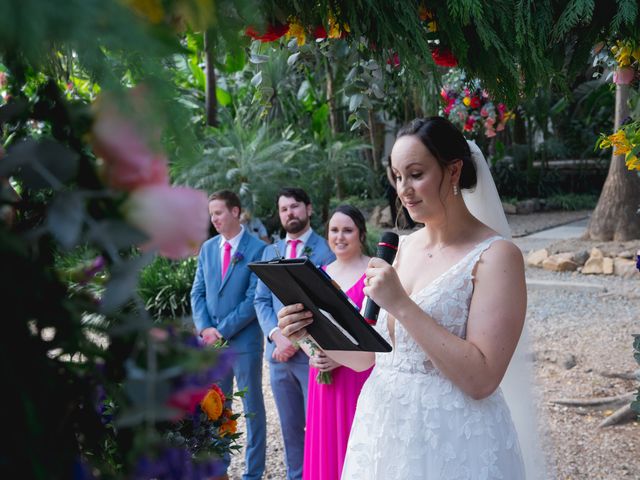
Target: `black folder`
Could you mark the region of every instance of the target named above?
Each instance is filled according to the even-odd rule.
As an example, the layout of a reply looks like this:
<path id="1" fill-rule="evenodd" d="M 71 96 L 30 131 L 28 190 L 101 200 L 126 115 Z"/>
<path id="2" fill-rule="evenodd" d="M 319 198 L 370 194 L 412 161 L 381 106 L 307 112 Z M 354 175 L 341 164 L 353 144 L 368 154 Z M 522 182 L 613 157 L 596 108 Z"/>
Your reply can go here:
<path id="1" fill-rule="evenodd" d="M 348 297 L 324 271 L 318 268 L 306 257 L 296 259 L 277 259 L 269 261 L 249 263 L 249 267 L 267 286 L 284 305 L 302 303 L 313 315 L 314 320 L 306 329 L 322 349 L 329 350 L 385 352 L 389 352 L 393 349 L 360 314 L 356 307 Z"/>

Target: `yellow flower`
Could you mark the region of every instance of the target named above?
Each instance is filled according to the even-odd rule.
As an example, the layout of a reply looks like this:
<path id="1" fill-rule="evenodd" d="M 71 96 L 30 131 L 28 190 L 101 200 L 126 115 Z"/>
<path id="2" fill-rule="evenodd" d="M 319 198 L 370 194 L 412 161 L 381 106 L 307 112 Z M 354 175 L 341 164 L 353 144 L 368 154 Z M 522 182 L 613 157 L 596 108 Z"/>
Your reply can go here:
<path id="1" fill-rule="evenodd" d="M 163 19 L 165 14 L 161 0 L 126 0 L 130 7 L 140 15 L 146 18 L 150 22 L 154 24 L 160 23 Z"/>
<path id="2" fill-rule="evenodd" d="M 636 61 L 640 62 L 640 45 L 638 45 L 633 51 L 631 55 L 635 58 Z"/>
<path id="3" fill-rule="evenodd" d="M 632 61 L 631 57 L 633 52 L 632 46 L 632 42 L 628 40 L 622 41 L 618 40 L 617 45 L 612 47 L 611 50 L 620 68 L 627 67 L 631 65 Z"/>
<path id="4" fill-rule="evenodd" d="M 336 21 L 335 16 L 331 13 L 329 13 L 328 18 L 328 23 L 329 29 L 328 34 L 328 38 L 337 39 L 342 38 L 343 32 L 350 33 L 350 28 L 348 24 L 343 24 L 341 30 L 340 24 Z"/>
<path id="5" fill-rule="evenodd" d="M 463 103 L 465 106 L 469 106 L 471 102 L 471 101 L 470 97 L 466 96 L 463 99 Z"/>
<path id="6" fill-rule="evenodd" d="M 427 28 L 428 32 L 436 32 L 438 31 L 436 22 L 435 21 L 431 21 L 427 23 Z"/>
<path id="7" fill-rule="evenodd" d="M 640 171 L 640 160 L 637 156 L 633 155 L 629 155 L 626 159 L 625 163 L 629 171 L 630 170 L 636 170 Z"/>
<path id="8" fill-rule="evenodd" d="M 297 45 L 301 46 L 305 45 L 306 41 L 306 33 L 304 28 L 298 20 L 294 18 L 289 18 L 289 29 L 287 34 L 287 38 L 295 37 L 297 41 Z"/>

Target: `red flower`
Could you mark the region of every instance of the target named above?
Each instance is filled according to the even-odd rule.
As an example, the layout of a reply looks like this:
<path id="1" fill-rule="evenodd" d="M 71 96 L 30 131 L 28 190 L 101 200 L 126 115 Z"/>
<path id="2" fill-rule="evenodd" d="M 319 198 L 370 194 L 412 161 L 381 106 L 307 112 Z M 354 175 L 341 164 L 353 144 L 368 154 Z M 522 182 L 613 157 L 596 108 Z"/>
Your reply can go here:
<path id="1" fill-rule="evenodd" d="M 480 107 L 480 100 L 478 97 L 474 96 L 475 97 L 472 97 L 470 101 L 470 105 L 469 105 L 472 109 L 476 109 Z"/>
<path id="2" fill-rule="evenodd" d="M 386 63 L 389 65 L 390 65 L 395 68 L 399 67 L 400 63 L 400 61 L 398 53 L 394 52 L 393 56 L 387 59 Z"/>
<path id="3" fill-rule="evenodd" d="M 328 35 L 324 26 L 321 25 L 316 27 L 313 33 L 313 37 L 316 39 L 325 39 L 329 36 Z"/>
<path id="4" fill-rule="evenodd" d="M 431 55 L 436 65 L 447 67 L 453 67 L 457 66 L 458 62 L 456 58 L 448 48 L 444 47 L 436 47 L 432 49 Z"/>
<path id="5" fill-rule="evenodd" d="M 169 406 L 173 407 L 185 413 L 193 414 L 198 404 L 200 403 L 207 393 L 209 389 L 205 387 L 190 387 L 176 392 L 171 395 L 168 402 Z"/>
<path id="6" fill-rule="evenodd" d="M 466 121 L 464 126 L 464 130 L 467 131 L 471 131 L 473 128 L 475 121 L 475 119 L 471 116 L 469 116 Z"/>
<path id="7" fill-rule="evenodd" d="M 249 36 L 255 40 L 259 40 L 264 43 L 265 42 L 271 42 L 276 40 L 280 38 L 286 34 L 289 30 L 289 24 L 283 24 L 281 25 L 269 25 L 265 33 L 263 34 L 258 33 L 252 26 L 247 27 L 245 31 L 246 35 Z"/>

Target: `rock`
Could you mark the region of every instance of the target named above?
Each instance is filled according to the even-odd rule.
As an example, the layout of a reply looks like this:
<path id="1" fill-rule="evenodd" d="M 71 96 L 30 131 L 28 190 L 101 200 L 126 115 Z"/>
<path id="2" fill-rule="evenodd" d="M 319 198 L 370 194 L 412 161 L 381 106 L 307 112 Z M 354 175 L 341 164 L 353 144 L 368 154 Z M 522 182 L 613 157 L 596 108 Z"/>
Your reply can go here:
<path id="1" fill-rule="evenodd" d="M 545 259 L 542 263 L 542 267 L 547 270 L 554 271 L 575 271 L 579 266 L 572 260 L 573 252 L 566 252 L 553 255 Z"/>
<path id="2" fill-rule="evenodd" d="M 540 209 L 539 200 L 534 198 L 535 199 L 530 199 L 517 202 L 516 206 L 516 210 L 518 214 L 529 214 L 539 210 Z"/>
<path id="3" fill-rule="evenodd" d="M 619 253 L 618 254 L 617 256 L 624 259 L 628 259 L 633 260 L 635 257 L 634 253 L 630 251 L 623 251 Z"/>
<path id="4" fill-rule="evenodd" d="M 636 269 L 636 265 L 635 261 L 622 258 L 617 258 L 613 259 L 613 274 L 619 276 L 626 278 L 630 278 L 638 276 L 638 273 Z"/>
<path id="5" fill-rule="evenodd" d="M 549 257 L 549 253 L 548 253 L 547 249 L 542 249 L 540 250 L 531 251 L 528 255 L 526 259 L 526 264 L 538 268 L 542 268 L 543 261 Z"/>
<path id="6" fill-rule="evenodd" d="M 589 253 L 585 250 L 581 250 L 573 253 L 572 259 L 577 265 L 582 266 L 585 264 L 589 257 Z"/>
<path id="7" fill-rule="evenodd" d="M 377 205 L 373 210 L 370 218 L 370 222 L 374 225 L 378 227 L 390 227 L 395 226 L 391 217 L 391 211 L 389 206 L 383 206 Z"/>
<path id="8" fill-rule="evenodd" d="M 515 214 L 517 213 L 517 209 L 516 205 L 510 204 L 511 203 L 502 202 L 502 206 L 505 213 L 506 214 Z"/>
<path id="9" fill-rule="evenodd" d="M 582 271 L 583 274 L 604 274 L 604 257 L 602 251 L 599 249 L 594 247 L 591 251 L 591 253 L 584 265 Z"/>
<path id="10" fill-rule="evenodd" d="M 614 272 L 614 263 L 613 258 L 608 257 L 604 257 L 603 260 L 603 274 L 608 275 L 612 275 Z"/>
<path id="11" fill-rule="evenodd" d="M 565 355 L 562 361 L 562 365 L 566 370 L 570 370 L 571 369 L 577 365 L 577 362 L 576 357 L 572 354 L 568 354 L 566 355 Z"/>

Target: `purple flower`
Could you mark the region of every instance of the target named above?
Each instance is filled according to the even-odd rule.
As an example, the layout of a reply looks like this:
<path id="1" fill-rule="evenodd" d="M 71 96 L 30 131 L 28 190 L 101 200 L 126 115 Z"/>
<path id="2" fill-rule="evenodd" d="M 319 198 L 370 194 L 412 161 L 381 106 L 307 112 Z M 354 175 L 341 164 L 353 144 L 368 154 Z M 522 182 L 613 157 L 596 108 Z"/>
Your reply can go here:
<path id="1" fill-rule="evenodd" d="M 104 269 L 106 265 L 106 259 L 102 256 L 97 256 L 92 262 L 83 272 L 84 277 L 84 281 L 81 283 L 85 283 L 88 281 L 98 273 Z"/>
<path id="2" fill-rule="evenodd" d="M 231 261 L 231 264 L 234 265 L 242 261 L 244 258 L 241 252 L 237 251 L 233 254 Z"/>

